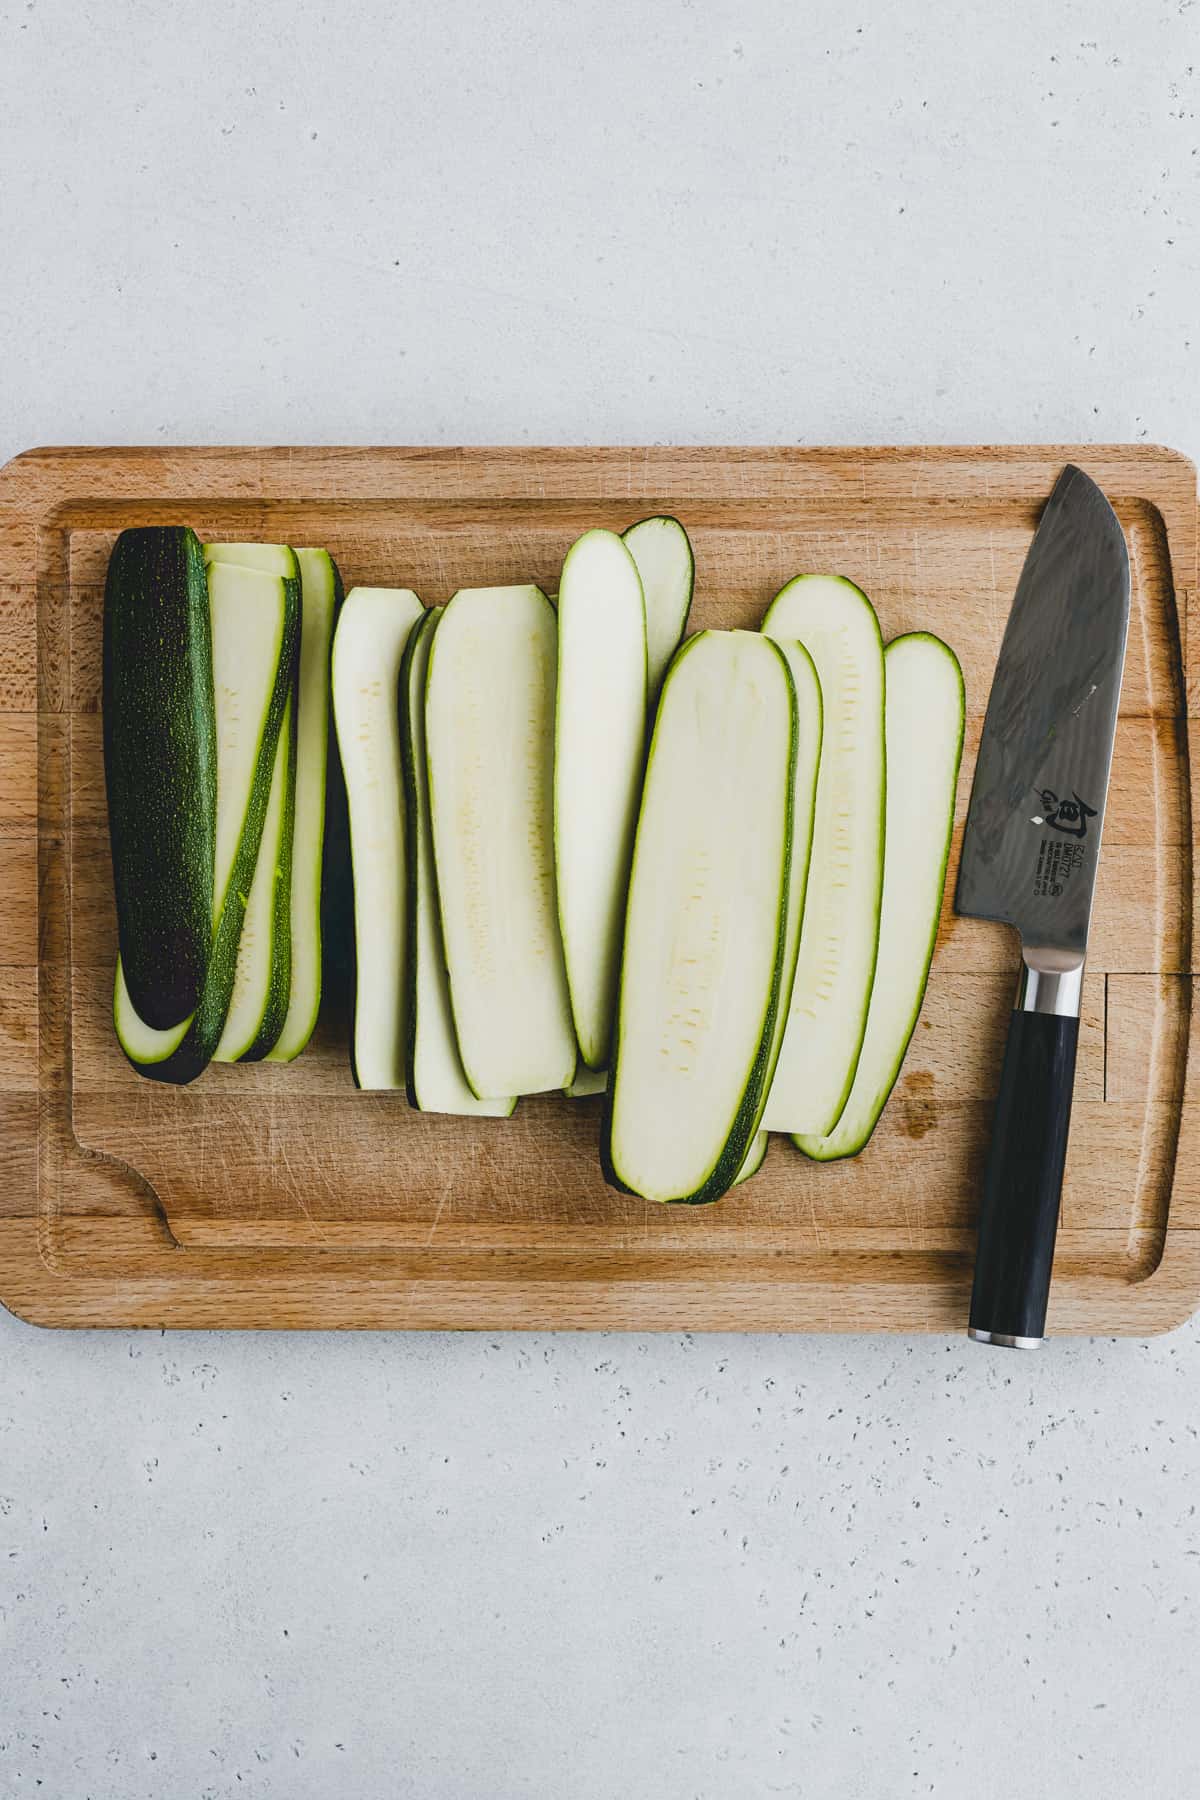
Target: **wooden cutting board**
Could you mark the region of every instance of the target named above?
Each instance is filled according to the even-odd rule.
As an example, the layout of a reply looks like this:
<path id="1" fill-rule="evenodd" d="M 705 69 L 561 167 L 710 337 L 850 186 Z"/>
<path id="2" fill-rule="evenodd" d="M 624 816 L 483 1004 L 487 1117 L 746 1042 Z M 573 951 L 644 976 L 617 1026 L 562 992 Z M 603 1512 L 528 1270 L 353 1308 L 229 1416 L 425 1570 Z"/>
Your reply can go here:
<path id="1" fill-rule="evenodd" d="M 1012 594 L 1041 506 L 1066 459 L 1081 463 L 1112 498 L 1130 544 L 1134 589 L 1130 642 L 1087 981 L 1074 1119 L 1051 1307 L 1052 1332 L 1149 1333 L 1181 1322 L 1200 1302 L 1200 1114 L 1189 1058 L 1193 963 L 1192 719 L 1200 692 L 1188 628 L 1196 589 L 1196 475 L 1191 463 L 1162 448 L 1061 446 L 996 449 L 48 450 L 17 458 L 0 478 L 0 1299 L 22 1316 L 52 1325 L 301 1326 L 959 1331 L 965 1323 L 977 1191 L 1018 952 L 1011 933 L 944 912 L 928 997 L 900 1082 L 873 1141 L 856 1161 L 817 1167 L 776 1138 L 762 1173 L 713 1208 L 660 1209 L 606 1189 L 596 1160 L 599 1101 L 526 1100 L 507 1123 L 418 1116 L 400 1096 L 356 1094 L 348 1076 L 344 1026 L 330 1016 L 296 1065 L 213 1068 L 187 1090 L 141 1082 L 120 1057 L 109 1021 L 114 947 L 99 715 L 102 579 L 113 536 L 126 525 L 187 521 L 204 537 L 328 544 L 350 584 L 411 585 L 431 604 L 462 586 L 533 580 L 553 590 L 564 550 L 581 530 L 671 510 L 687 523 L 698 557 L 693 626 L 756 626 L 776 590 L 798 570 L 841 571 L 873 596 L 886 637 L 925 626 L 953 644 L 965 669 L 968 722 L 949 895 L 987 694 Z"/>

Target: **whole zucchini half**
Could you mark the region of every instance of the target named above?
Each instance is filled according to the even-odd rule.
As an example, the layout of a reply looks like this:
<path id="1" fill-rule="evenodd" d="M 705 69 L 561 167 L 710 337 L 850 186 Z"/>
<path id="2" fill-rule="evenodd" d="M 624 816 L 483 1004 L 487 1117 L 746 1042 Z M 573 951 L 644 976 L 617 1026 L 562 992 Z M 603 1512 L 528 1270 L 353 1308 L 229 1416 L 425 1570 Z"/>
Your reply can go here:
<path id="1" fill-rule="evenodd" d="M 115 1029 L 126 1056 L 143 1076 L 174 1084 L 184 1084 L 200 1073 L 214 1055 L 229 1011 L 246 909 L 266 819 L 281 725 L 294 681 L 299 630 L 299 605 L 296 582 L 254 569 L 215 563 L 209 571 L 219 759 L 217 825 L 215 837 L 215 923 L 205 980 L 194 1013 L 171 1030 L 154 1029 L 139 1013 L 129 991 L 122 962 L 118 961 L 114 1007 Z"/>
<path id="2" fill-rule="evenodd" d="M 108 564 L 103 621 L 103 729 L 105 772 L 120 954 L 130 1000 L 148 1027 L 169 1030 L 189 1017 L 200 1002 L 212 945 L 217 770 L 209 600 L 202 546 L 189 527 L 130 528 L 119 535 Z"/>

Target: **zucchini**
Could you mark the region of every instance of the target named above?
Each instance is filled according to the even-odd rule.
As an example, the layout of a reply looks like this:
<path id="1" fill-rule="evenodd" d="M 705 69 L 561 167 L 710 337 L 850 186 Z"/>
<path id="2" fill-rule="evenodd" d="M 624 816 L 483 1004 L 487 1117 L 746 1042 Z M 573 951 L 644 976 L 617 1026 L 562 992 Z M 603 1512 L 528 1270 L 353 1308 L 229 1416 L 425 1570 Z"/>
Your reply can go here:
<path id="1" fill-rule="evenodd" d="M 636 824 L 645 752 L 647 646 L 645 609 L 638 567 L 619 535 L 594 529 L 575 542 L 564 561 L 559 588 L 554 758 L 554 851 L 558 915 L 572 1012 L 582 1060 L 590 1069 L 604 1068 L 609 1052 L 632 842 Z"/>
<path id="2" fill-rule="evenodd" d="M 647 647 L 647 695 L 650 708 L 654 707 L 668 666 L 683 636 L 693 596 L 694 580 L 694 556 L 687 532 L 677 519 L 669 516 L 652 516 L 629 527 L 622 536 L 638 568 L 644 592 Z"/>
<path id="3" fill-rule="evenodd" d="M 297 764 L 295 782 L 295 812 L 291 859 L 290 980 L 287 1012 L 281 1030 L 266 1060 L 285 1062 L 293 1060 L 310 1040 L 320 1009 L 322 985 L 322 887 L 326 810 L 330 700 L 330 667 L 333 630 L 343 591 L 339 572 L 331 556 L 324 549 L 304 548 L 295 551 L 301 574 L 301 641 L 296 693 Z"/>
<path id="4" fill-rule="evenodd" d="M 338 1041 L 351 1042 L 353 1033 L 355 974 L 353 885 L 350 851 L 348 799 L 331 706 L 331 725 L 328 749 L 324 847 L 321 892 L 321 1017 L 327 1033 Z"/>
<path id="5" fill-rule="evenodd" d="M 200 542 L 186 526 L 133 528 L 120 533 L 108 562 L 103 619 L 103 730 L 105 774 L 120 956 L 130 996 L 148 1025 L 156 1029 L 173 1029 L 193 1014 L 203 991 L 213 940 L 213 885 L 217 782 L 217 758 L 208 591 Z"/>
<path id="6" fill-rule="evenodd" d="M 393 1090 L 405 1087 L 406 1001 L 406 895 L 403 787 L 400 756 L 398 689 L 402 657 L 410 632 L 424 610 L 412 591 L 357 587 L 346 596 L 335 631 L 332 655 L 333 713 L 348 802 L 354 914 L 355 974 L 351 1061 L 355 1084 L 364 1089 Z"/>
<path id="7" fill-rule="evenodd" d="M 404 804 L 407 952 L 406 1083 L 410 1104 L 422 1111 L 507 1118 L 515 1109 L 515 1098 L 479 1100 L 467 1084 L 454 1032 L 434 870 L 425 741 L 425 691 L 430 649 L 443 607 L 428 610 L 410 632 L 403 656 L 399 688 L 401 757 L 404 785 Z"/>
<path id="8" fill-rule="evenodd" d="M 591 1097 L 605 1093 L 608 1081 L 608 1069 L 593 1070 L 585 1064 L 579 1063 L 573 1081 L 562 1089 L 564 1097 L 573 1099 Z"/>
<path id="9" fill-rule="evenodd" d="M 761 1168 L 766 1156 L 769 1145 L 769 1132 L 759 1130 L 753 1141 L 744 1162 L 733 1183 L 735 1187 L 752 1178 Z"/>
<path id="10" fill-rule="evenodd" d="M 208 572 L 217 751 L 217 799 L 214 863 L 214 926 L 204 985 L 194 1013 L 171 1030 L 156 1029 L 141 1018 L 134 1005 L 118 958 L 114 1000 L 114 1022 L 124 1053 L 139 1072 L 153 1079 L 180 1085 L 194 1079 L 210 1061 L 223 1032 L 232 993 L 246 903 L 252 885 L 269 799 L 282 719 L 292 683 L 299 632 L 298 601 L 294 582 L 235 565 L 213 564 Z"/>
<path id="11" fill-rule="evenodd" d="M 885 773 L 883 648 L 876 616 L 864 593 L 841 577 L 812 575 L 797 577 L 782 590 L 767 613 L 762 630 L 773 638 L 804 643 L 815 664 L 823 699 L 823 731 L 810 876 L 789 1015 L 764 1121 L 768 1129 L 822 1136 L 832 1130 L 849 1095 L 863 1040 L 877 952 L 883 855 Z"/>
<path id="12" fill-rule="evenodd" d="M 297 746 L 295 684 L 288 695 L 278 737 L 267 810 L 241 932 L 234 981 L 225 1024 L 212 1060 L 225 1063 L 261 1060 L 275 1043 L 286 1015 L 290 985 L 291 938 L 290 927 L 291 856 L 294 825 Z"/>
<path id="13" fill-rule="evenodd" d="M 815 800 L 823 731 L 823 706 L 820 685 L 812 659 L 799 642 L 783 641 L 779 646 L 789 665 L 796 697 L 797 728 L 787 932 L 780 996 L 766 1088 L 769 1095 L 787 1027 L 806 904 L 815 815 Z"/>
<path id="14" fill-rule="evenodd" d="M 291 961 L 290 895 L 297 762 L 295 680 L 281 727 L 266 818 L 243 923 L 233 988 L 225 1025 L 212 1060 L 223 1062 L 262 1060 L 280 1035 L 288 1003 Z M 204 546 L 207 567 L 232 566 L 286 579 L 300 599 L 300 634 L 303 641 L 303 600 L 298 559 L 291 546 L 268 543 L 209 543 Z"/>
<path id="15" fill-rule="evenodd" d="M 535 585 L 459 591 L 449 603 L 434 633 L 426 690 L 426 741 L 436 875 L 455 1030 L 467 1082 L 479 1098 L 497 1098 L 562 1088 L 574 1078 L 576 1042 L 556 912 L 553 839 L 553 764 L 557 630 L 554 610 Z"/>
<path id="16" fill-rule="evenodd" d="M 270 543 L 206 543 L 203 550 L 206 567 L 218 562 L 254 569 L 298 582 L 301 577 L 297 553 L 290 546 Z"/>
<path id="17" fill-rule="evenodd" d="M 886 835 L 879 951 L 863 1047 L 850 1097 L 832 1133 L 824 1136 L 797 1135 L 794 1140 L 803 1153 L 820 1162 L 856 1155 L 869 1140 L 898 1075 L 921 1008 L 936 939 L 952 830 L 965 715 L 962 673 L 954 653 L 939 639 L 927 633 L 912 633 L 895 639 L 886 650 L 886 748 L 888 769 Z"/>
<path id="18" fill-rule="evenodd" d="M 602 1132 L 601 1156 L 608 1181 L 653 1201 L 701 1202 L 716 1199 L 730 1187 L 746 1160 L 765 1105 L 787 951 L 797 727 L 795 690 L 788 663 L 778 645 L 758 633 L 706 631 L 690 639 L 677 654 L 665 679 L 651 746 L 635 848 L 625 930 L 614 1060 Z"/>

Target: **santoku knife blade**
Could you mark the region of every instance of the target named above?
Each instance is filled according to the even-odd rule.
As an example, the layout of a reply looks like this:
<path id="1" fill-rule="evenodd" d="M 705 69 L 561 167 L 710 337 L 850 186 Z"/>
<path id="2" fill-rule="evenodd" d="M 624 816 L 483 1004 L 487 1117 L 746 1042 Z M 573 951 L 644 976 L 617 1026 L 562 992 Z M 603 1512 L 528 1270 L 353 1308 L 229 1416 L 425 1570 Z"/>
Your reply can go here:
<path id="1" fill-rule="evenodd" d="M 1068 465 L 1052 492 L 1028 553 L 1006 628 L 984 723 L 963 844 L 955 903 L 962 914 L 1008 923 L 1021 933 L 1022 971 L 1006 1049 L 983 1191 L 969 1333 L 980 1341 L 1033 1348 L 1043 1337 L 1070 1115 L 1081 990 L 1127 637 L 1130 587 L 1128 553 L 1119 522 L 1099 488 L 1079 469 Z"/>

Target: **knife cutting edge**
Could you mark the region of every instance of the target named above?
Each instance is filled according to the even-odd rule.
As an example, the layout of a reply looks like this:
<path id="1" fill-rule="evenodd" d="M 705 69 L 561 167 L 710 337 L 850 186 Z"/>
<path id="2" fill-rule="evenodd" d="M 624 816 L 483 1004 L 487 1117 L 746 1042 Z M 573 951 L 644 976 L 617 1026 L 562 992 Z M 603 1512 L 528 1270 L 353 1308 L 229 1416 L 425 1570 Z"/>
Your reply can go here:
<path id="1" fill-rule="evenodd" d="M 955 901 L 958 913 L 1009 924 L 1020 933 L 1022 965 L 1004 1058 L 982 1195 L 968 1335 L 981 1342 L 1031 1349 L 1043 1341 L 1070 1119 L 1083 976 L 1127 638 L 1130 594 L 1129 556 L 1120 524 L 1100 488 L 1079 468 L 1067 466 L 1054 488 L 1029 549 L 1007 623 L 985 719 L 965 830 Z"/>

